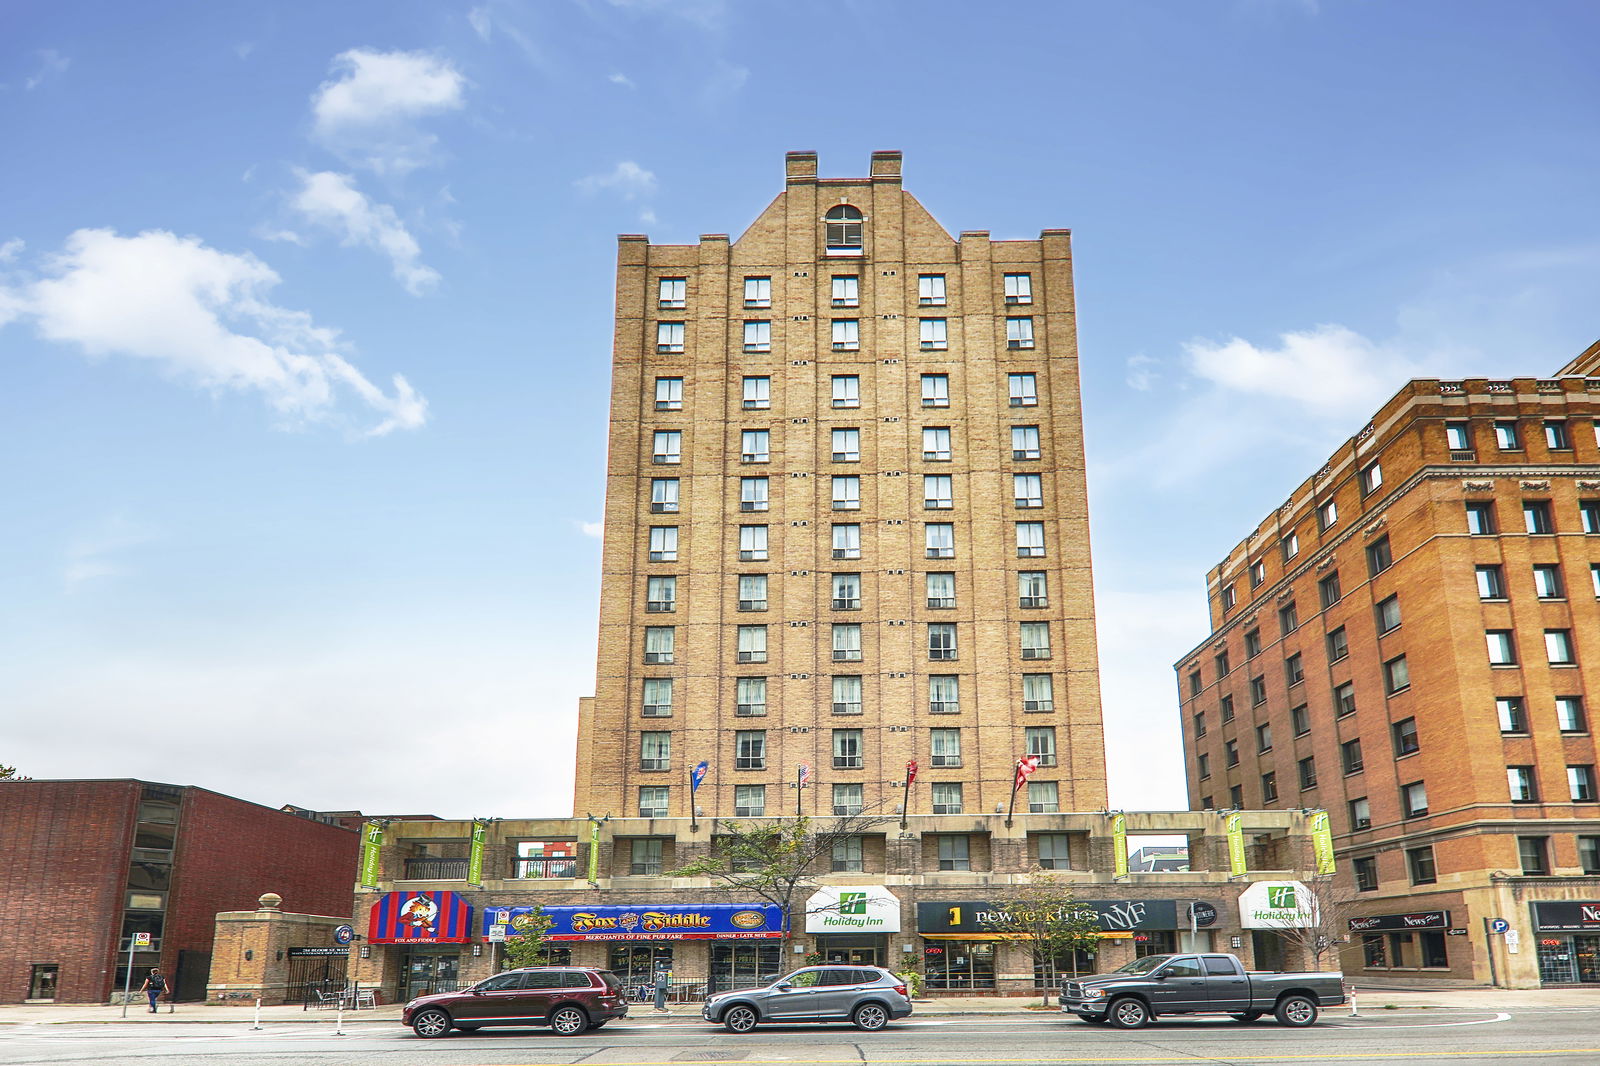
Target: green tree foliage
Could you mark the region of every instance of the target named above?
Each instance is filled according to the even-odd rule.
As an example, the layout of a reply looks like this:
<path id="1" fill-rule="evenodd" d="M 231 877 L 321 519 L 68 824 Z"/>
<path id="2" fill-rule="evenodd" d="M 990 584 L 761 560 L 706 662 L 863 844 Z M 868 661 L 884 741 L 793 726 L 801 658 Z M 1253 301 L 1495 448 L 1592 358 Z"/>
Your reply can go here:
<path id="1" fill-rule="evenodd" d="M 30 778 L 23 776 L 19 776 L 15 767 L 0 765 L 0 780 L 30 780 Z"/>
<path id="2" fill-rule="evenodd" d="M 1006 935 L 1029 955 L 1036 972 L 1048 972 L 1065 962 L 1071 965 L 1076 952 L 1098 952 L 1100 943 L 1100 924 L 1097 912 L 1079 904 L 1070 885 L 1061 881 L 1050 871 L 1035 869 L 1025 882 L 1012 885 L 1004 895 L 990 901 L 993 910 L 985 922 L 985 927 Z"/>
<path id="3" fill-rule="evenodd" d="M 552 919 L 543 913 L 542 907 L 535 906 L 531 911 L 515 916 L 504 947 L 502 969 L 511 969 L 528 966 L 544 965 L 548 962 L 546 933 L 553 923 Z"/>

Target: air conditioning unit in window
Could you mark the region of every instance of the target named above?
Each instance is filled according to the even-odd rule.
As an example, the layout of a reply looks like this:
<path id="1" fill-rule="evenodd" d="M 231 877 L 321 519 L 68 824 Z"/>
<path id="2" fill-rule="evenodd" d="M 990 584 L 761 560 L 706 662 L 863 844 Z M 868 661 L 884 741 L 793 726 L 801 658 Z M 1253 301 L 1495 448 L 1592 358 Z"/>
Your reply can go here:
<path id="1" fill-rule="evenodd" d="M 1352 827 L 1354 831 L 1371 828 L 1371 818 L 1359 818 L 1354 820 Z"/>
<path id="2" fill-rule="evenodd" d="M 748 500 L 741 500 L 740 505 L 740 510 L 744 512 L 749 512 L 764 508 L 758 506 L 758 501 Z"/>
<path id="3" fill-rule="evenodd" d="M 1048 606 L 1047 597 L 1041 596 L 1021 596 L 1019 605 L 1023 608 L 1043 608 Z"/>
<path id="4" fill-rule="evenodd" d="M 1037 660 L 1050 658 L 1050 648 L 1025 647 L 1021 649 L 1021 658 L 1025 660 Z"/>
<path id="5" fill-rule="evenodd" d="M 846 559 L 859 558 L 859 549 L 835 548 L 832 551 L 832 559 Z"/>

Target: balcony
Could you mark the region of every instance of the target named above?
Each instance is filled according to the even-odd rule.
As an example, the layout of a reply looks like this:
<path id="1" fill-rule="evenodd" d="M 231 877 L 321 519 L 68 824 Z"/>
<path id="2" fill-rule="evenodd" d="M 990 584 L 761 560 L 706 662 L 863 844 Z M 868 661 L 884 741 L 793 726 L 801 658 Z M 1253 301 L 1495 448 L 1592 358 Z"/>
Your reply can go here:
<path id="1" fill-rule="evenodd" d="M 515 860 L 515 877 L 519 879 L 570 879 L 578 877 L 578 860 L 574 857 L 556 857 L 554 858 L 519 858 Z"/>
<path id="2" fill-rule="evenodd" d="M 436 881 L 453 881 L 466 879 L 468 870 L 468 859 L 424 858 L 405 859 L 403 875 L 403 880 Z"/>

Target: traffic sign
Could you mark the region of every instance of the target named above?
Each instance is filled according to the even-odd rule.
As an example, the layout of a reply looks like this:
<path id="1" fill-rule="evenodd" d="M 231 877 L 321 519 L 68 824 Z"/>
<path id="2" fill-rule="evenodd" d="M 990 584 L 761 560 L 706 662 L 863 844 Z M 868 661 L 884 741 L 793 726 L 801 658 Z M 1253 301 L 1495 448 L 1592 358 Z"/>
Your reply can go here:
<path id="1" fill-rule="evenodd" d="M 506 941 L 507 937 L 507 926 L 502 924 L 491 924 L 488 931 L 487 940 L 492 943 L 501 943 Z"/>
<path id="2" fill-rule="evenodd" d="M 352 942 L 355 938 L 354 928 L 346 923 L 345 925 L 337 926 L 333 932 L 333 937 L 338 944 L 346 945 Z"/>
<path id="3" fill-rule="evenodd" d="M 133 935 L 133 948 L 150 948 L 152 945 L 152 934 L 149 932 L 135 932 Z"/>
<path id="4" fill-rule="evenodd" d="M 1493 918 L 1490 922 L 1490 931 L 1499 934 L 1506 933 L 1510 928 L 1510 924 L 1507 919 L 1499 918 Z"/>

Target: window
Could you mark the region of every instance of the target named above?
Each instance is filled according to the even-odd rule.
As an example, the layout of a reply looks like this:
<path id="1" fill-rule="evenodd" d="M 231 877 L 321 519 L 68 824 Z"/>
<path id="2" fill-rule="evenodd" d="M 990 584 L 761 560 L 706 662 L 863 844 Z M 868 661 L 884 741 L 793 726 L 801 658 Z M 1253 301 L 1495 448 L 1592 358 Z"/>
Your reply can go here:
<path id="1" fill-rule="evenodd" d="M 1356 712 L 1356 703 L 1354 693 L 1354 687 L 1352 682 L 1346 682 L 1335 687 L 1333 694 L 1336 714 L 1339 718 Z"/>
<path id="2" fill-rule="evenodd" d="M 1048 606 L 1048 582 L 1047 573 L 1043 571 L 1019 571 L 1018 576 L 1018 584 L 1019 606 L 1023 608 L 1042 608 Z"/>
<path id="3" fill-rule="evenodd" d="M 676 593 L 676 576 L 655 576 L 647 578 L 646 599 L 646 613 L 667 613 L 675 611 Z"/>
<path id="4" fill-rule="evenodd" d="M 1535 777 L 1532 766 L 1507 766 L 1507 777 L 1510 797 L 1513 802 L 1536 802 L 1538 797 Z"/>
<path id="5" fill-rule="evenodd" d="M 1026 754 L 1038 757 L 1038 765 L 1042 767 L 1052 767 L 1057 764 L 1056 745 L 1056 731 L 1054 726 L 1029 726 L 1025 731 Z"/>
<path id="6" fill-rule="evenodd" d="M 635 875 L 657 876 L 662 872 L 664 840 L 658 838 L 640 838 L 631 840 L 630 851 L 630 874 Z M 655 815 L 641 815 L 647 817 L 665 817 L 665 794 L 668 790 L 663 787 L 656 787 L 641 790 L 641 812 L 645 811 L 644 792 L 660 793 L 661 807 L 652 809 L 659 809 L 662 813 Z"/>
<path id="7" fill-rule="evenodd" d="M 954 557 L 954 525 L 950 523 L 925 523 L 925 554 L 927 558 L 945 559 Z"/>
<path id="8" fill-rule="evenodd" d="M 769 507 L 769 481 L 766 476 L 760 477 L 745 477 L 740 479 L 741 497 L 739 510 L 747 512 L 767 511 Z"/>
<path id="9" fill-rule="evenodd" d="M 735 817 L 764 817 L 766 812 L 766 790 L 764 785 L 735 785 Z"/>
<path id="10" fill-rule="evenodd" d="M 860 559 L 861 553 L 860 524 L 833 524 L 832 529 L 832 559 Z"/>
<path id="11" fill-rule="evenodd" d="M 831 677 L 832 702 L 832 713 L 842 715 L 860 715 L 863 709 L 862 696 L 862 678 L 857 675 L 842 675 Z"/>
<path id="12" fill-rule="evenodd" d="M 1342 595 L 1340 576 L 1336 570 L 1318 582 L 1319 594 L 1321 604 L 1324 609 L 1331 607 L 1338 602 Z"/>
<path id="13" fill-rule="evenodd" d="M 923 407 L 942 408 L 950 406 L 949 379 L 947 374 L 921 374 L 921 401 Z"/>
<path id="14" fill-rule="evenodd" d="M 1517 837 L 1519 860 L 1522 874 L 1526 876 L 1548 875 L 1550 871 L 1548 857 L 1547 838 L 1540 836 Z"/>
<path id="15" fill-rule="evenodd" d="M 1501 733 L 1519 734 L 1528 732 L 1524 703 L 1522 697 L 1502 697 L 1495 700 L 1496 713 Z"/>
<path id="16" fill-rule="evenodd" d="M 1468 533 L 1474 535 L 1492 535 L 1498 531 L 1493 502 L 1480 501 L 1465 504 Z"/>
<path id="17" fill-rule="evenodd" d="M 1032 349 L 1035 345 L 1033 326 L 1033 318 L 1029 316 L 1015 316 L 1006 319 L 1008 349 Z"/>
<path id="18" fill-rule="evenodd" d="M 1028 781 L 1027 786 L 1027 797 L 1030 813 L 1059 813 L 1059 783 L 1052 781 Z"/>
<path id="19" fill-rule="evenodd" d="M 1536 593 L 1540 599 L 1564 599 L 1564 586 L 1562 581 L 1560 566 L 1553 565 L 1536 565 L 1532 568 Z"/>
<path id="20" fill-rule="evenodd" d="M 831 431 L 831 448 L 832 460 L 836 462 L 856 462 L 860 460 L 860 430 L 855 428 L 836 428 Z"/>
<path id="21" fill-rule="evenodd" d="M 1023 711 L 1028 712 L 1053 712 L 1053 683 L 1052 676 L 1048 674 L 1022 674 L 1023 698 Z"/>
<path id="22" fill-rule="evenodd" d="M 825 213 L 825 242 L 829 254 L 858 254 L 863 244 L 863 215 L 859 209 L 849 204 L 839 204 Z"/>
<path id="23" fill-rule="evenodd" d="M 1038 865 L 1043 869 L 1055 869 L 1064 870 L 1071 869 L 1069 850 L 1069 835 L 1062 833 L 1043 833 L 1037 835 Z"/>
<path id="24" fill-rule="evenodd" d="M 1596 796 L 1594 767 L 1590 765 L 1568 765 L 1567 770 L 1569 797 L 1574 802 L 1595 802 Z"/>
<path id="25" fill-rule="evenodd" d="M 1575 653 L 1570 630 L 1562 629 L 1550 629 L 1544 631 L 1544 635 L 1547 658 L 1550 665 L 1576 665 Z"/>
<path id="26" fill-rule="evenodd" d="M 937 848 L 938 868 L 942 871 L 965 871 L 971 869 L 969 857 L 968 838 L 963 835 L 941 835 L 937 839 Z M 935 782 L 933 789 L 935 800 L 935 813 L 960 813 L 960 784 L 944 785 Z M 939 810 L 941 789 L 945 790 L 943 794 L 947 797 L 953 794 L 947 790 L 953 789 L 956 810 Z"/>
<path id="27" fill-rule="evenodd" d="M 1286 679 L 1286 684 L 1291 687 L 1301 683 L 1304 679 L 1304 672 L 1303 659 L 1301 653 L 1295 653 L 1287 658 L 1284 663 Z"/>
<path id="28" fill-rule="evenodd" d="M 1393 594 L 1379 602 L 1374 609 L 1377 630 L 1380 636 L 1391 632 L 1401 624 L 1401 613 L 1397 594 Z"/>
<path id="29" fill-rule="evenodd" d="M 859 319 L 833 319 L 831 323 L 831 346 L 833 351 L 854 351 L 860 348 Z"/>
<path id="30" fill-rule="evenodd" d="M 926 604 L 929 609 L 950 609 L 956 607 L 955 574 L 950 572 L 928 572 L 926 576 Z"/>
<path id="31" fill-rule="evenodd" d="M 1038 474 L 1013 474 L 1014 503 L 1017 508 L 1039 508 L 1043 506 L 1042 493 L 1042 477 Z"/>
<path id="32" fill-rule="evenodd" d="M 670 732 L 647 731 L 640 734 L 641 740 L 641 770 L 652 771 L 666 770 L 670 768 Z"/>
<path id="33" fill-rule="evenodd" d="M 854 275 L 834 275 L 831 280 L 831 306 L 836 307 L 855 307 L 859 305 L 859 277 Z"/>
<path id="34" fill-rule="evenodd" d="M 1338 515 L 1336 501 L 1331 499 L 1321 504 L 1317 509 L 1317 517 L 1320 530 L 1325 531 L 1337 523 Z"/>
<path id="35" fill-rule="evenodd" d="M 646 664 L 671 664 L 674 660 L 675 627 L 646 627 L 645 634 L 644 660 Z"/>
<path id="36" fill-rule="evenodd" d="M 1582 698 L 1574 696 L 1556 697 L 1555 703 L 1558 728 L 1562 733 L 1587 733 L 1586 718 Z"/>
<path id="37" fill-rule="evenodd" d="M 1521 443 L 1517 423 L 1513 421 L 1496 421 L 1494 425 L 1494 433 L 1497 447 L 1501 450 L 1521 450 Z"/>
<path id="38" fill-rule="evenodd" d="M 748 308 L 766 308 L 771 306 L 771 298 L 772 294 L 771 281 L 770 277 L 745 277 L 744 282 L 744 305 Z"/>
<path id="39" fill-rule="evenodd" d="M 860 477 L 855 475 L 833 476 L 831 480 L 833 510 L 859 510 L 861 505 L 860 486 Z"/>
<path id="40" fill-rule="evenodd" d="M 862 814 L 864 807 L 864 789 L 861 783 L 844 783 L 832 785 L 832 809 L 835 816 L 844 817 Z"/>
<path id="41" fill-rule="evenodd" d="M 768 527 L 764 525 L 747 525 L 740 527 L 739 556 L 740 561 L 761 561 L 768 559 Z"/>
<path id="42" fill-rule="evenodd" d="M 686 289 L 687 279 L 680 277 L 663 277 L 658 280 L 658 306 L 671 309 L 677 309 L 686 307 Z"/>
<path id="43" fill-rule="evenodd" d="M 1335 663 L 1340 661 L 1348 656 L 1348 640 L 1345 627 L 1341 626 L 1326 634 L 1326 644 L 1329 663 Z"/>
<path id="44" fill-rule="evenodd" d="M 1256 740 L 1258 753 L 1265 753 L 1270 751 L 1273 745 L 1271 727 L 1269 723 L 1256 726 Z"/>
<path id="45" fill-rule="evenodd" d="M 1278 610 L 1278 615 L 1281 635 L 1286 636 L 1298 628 L 1299 623 L 1296 603 L 1292 600 Z"/>
<path id="46" fill-rule="evenodd" d="M 746 320 L 743 325 L 743 351 L 748 352 L 768 352 L 771 348 L 771 322 L 767 320 Z"/>
<path id="47" fill-rule="evenodd" d="M 933 814 L 962 814 L 962 787 L 960 783 L 945 783 L 937 782 L 932 785 Z M 970 867 L 964 866 L 944 866 L 944 856 L 946 843 L 959 843 L 961 856 L 964 862 L 966 855 L 967 837 L 940 837 L 940 869 L 965 869 Z"/>
<path id="48" fill-rule="evenodd" d="M 1267 693 L 1264 676 L 1258 676 L 1251 679 L 1249 684 L 1252 707 L 1257 707 L 1266 703 Z"/>
<path id="49" fill-rule="evenodd" d="M 1243 794 L 1241 785 L 1233 785 L 1229 787 L 1230 806 L 1236 809 L 1242 809 L 1243 805 Z"/>
<path id="50" fill-rule="evenodd" d="M 929 703 L 930 713 L 939 714 L 950 714 L 959 713 L 959 683 L 957 675 L 929 675 Z"/>
<path id="51" fill-rule="evenodd" d="M 919 279 L 919 305 L 926 306 L 944 306 L 946 302 L 946 279 L 944 274 L 920 274 Z"/>
<path id="52" fill-rule="evenodd" d="M 1549 501 L 1524 501 L 1523 510 L 1526 532 L 1530 534 L 1541 535 L 1554 533 L 1554 528 Z"/>
<path id="53" fill-rule="evenodd" d="M 681 453 L 682 433 L 678 431 L 664 431 L 658 430 L 653 433 L 653 449 L 652 462 L 659 465 L 664 464 L 678 464 L 681 460 Z"/>
<path id="54" fill-rule="evenodd" d="M 763 677 L 742 677 L 735 680 L 736 716 L 743 717 L 759 717 L 766 716 L 768 711 L 767 695 L 768 691 L 767 679 Z"/>
<path id="55" fill-rule="evenodd" d="M 1378 887 L 1378 880 L 1375 857 L 1359 857 L 1353 860 L 1354 875 L 1357 891 L 1363 892 L 1370 891 L 1376 891 Z"/>
<path id="56" fill-rule="evenodd" d="M 1551 450 L 1570 450 L 1572 446 L 1565 421 L 1559 420 L 1547 420 L 1543 424 L 1545 438 L 1547 448 Z"/>
<path id="57" fill-rule="evenodd" d="M 951 430 L 947 427 L 925 427 L 922 432 L 923 454 L 924 461 L 950 461 L 952 457 L 951 444 Z"/>
<path id="58" fill-rule="evenodd" d="M 837 408 L 856 408 L 860 406 L 860 379 L 858 375 L 835 375 L 831 377 L 832 395 L 832 407 Z"/>
<path id="59" fill-rule="evenodd" d="M 1238 766 L 1240 760 L 1237 742 L 1236 740 L 1226 740 L 1224 746 L 1224 750 L 1226 766 L 1230 768 Z"/>
<path id="60" fill-rule="evenodd" d="M 834 623 L 831 628 L 831 639 L 832 661 L 839 662 L 858 662 L 862 660 L 861 636 L 861 625 L 852 623 Z"/>
<path id="61" fill-rule="evenodd" d="M 1291 708 L 1290 712 L 1291 726 L 1296 737 L 1307 735 L 1311 729 L 1310 715 L 1307 705 L 1303 704 Z"/>
<path id="62" fill-rule="evenodd" d="M 668 816 L 669 787 L 665 786 L 648 786 L 639 788 L 639 818 L 663 818 Z M 637 873 L 660 874 L 659 862 L 655 870 L 635 871 Z"/>
<path id="63" fill-rule="evenodd" d="M 1010 406 L 1015 407 L 1037 406 L 1038 402 L 1036 373 L 1012 373 L 1008 375 L 1009 398 Z"/>
<path id="64" fill-rule="evenodd" d="M 928 637 L 929 659 L 937 661 L 944 660 L 953 660 L 957 658 L 957 627 L 953 624 L 928 624 Z"/>
<path id="65" fill-rule="evenodd" d="M 859 729 L 833 729 L 832 734 L 832 764 L 834 769 L 860 769 L 864 766 L 863 751 L 863 731 Z"/>
<path id="66" fill-rule="evenodd" d="M 1031 284 L 1031 275 L 1026 273 L 1008 273 L 1003 276 L 1004 292 L 1004 300 L 1007 305 L 1024 305 L 1033 303 Z"/>
<path id="67" fill-rule="evenodd" d="M 1591 581 L 1596 597 L 1600 599 L 1600 564 L 1590 564 Z"/>
<path id="68" fill-rule="evenodd" d="M 738 579 L 738 610 L 743 611 L 765 611 L 768 607 L 768 584 L 767 575 L 740 575 Z"/>
<path id="69" fill-rule="evenodd" d="M 1432 845 L 1406 850 L 1407 863 L 1410 880 L 1413 885 L 1434 883 L 1437 878 Z"/>
<path id="70" fill-rule="evenodd" d="M 1360 475 L 1361 488 L 1363 495 L 1370 494 L 1382 485 L 1382 473 L 1379 462 L 1374 462 L 1361 470 Z"/>
<path id="71" fill-rule="evenodd" d="M 1591 836 L 1581 835 L 1576 838 L 1578 855 L 1581 871 L 1585 874 L 1593 874 L 1600 873 L 1600 836 Z"/>
<path id="72" fill-rule="evenodd" d="M 1214 666 L 1219 680 L 1227 676 L 1230 671 L 1230 662 L 1228 649 L 1224 648 L 1214 656 Z"/>
<path id="73" fill-rule="evenodd" d="M 1198 776 L 1202 779 L 1209 778 L 1211 772 L 1210 767 L 1209 754 L 1205 753 L 1200 753 L 1197 757 L 1197 762 Z"/>
<path id="74" fill-rule="evenodd" d="M 1307 757 L 1298 760 L 1297 765 L 1299 781 L 1299 789 L 1304 790 L 1309 790 L 1317 787 L 1317 776 L 1314 757 Z"/>
<path id="75" fill-rule="evenodd" d="M 657 330 L 657 353 L 680 353 L 684 351 L 685 324 L 681 322 L 659 322 Z"/>
<path id="76" fill-rule="evenodd" d="M 1230 583 L 1223 587 L 1221 594 L 1221 604 L 1224 611 L 1230 610 L 1236 605 L 1237 599 L 1237 595 L 1236 588 L 1234 583 Z"/>
<path id="77" fill-rule="evenodd" d="M 1011 428 L 1012 448 L 1012 456 L 1014 460 L 1038 460 L 1041 456 L 1039 427 L 1034 425 L 1018 425 Z"/>
<path id="78" fill-rule="evenodd" d="M 960 730 L 951 728 L 938 728 L 930 731 L 930 763 L 933 768 L 956 768 L 962 765 Z"/>
<path id="79" fill-rule="evenodd" d="M 1356 738 L 1342 743 L 1340 747 L 1342 765 L 1345 773 L 1349 774 L 1360 772 L 1364 769 L 1364 763 L 1360 739 Z"/>
<path id="80" fill-rule="evenodd" d="M 1233 695 L 1223 695 L 1219 702 L 1219 709 L 1222 723 L 1226 724 L 1235 718 L 1234 703 Z"/>
<path id="81" fill-rule="evenodd" d="M 1250 564 L 1248 572 L 1250 582 L 1252 589 L 1257 588 L 1264 583 L 1266 575 L 1266 567 L 1263 560 L 1256 560 Z"/>
<path id="82" fill-rule="evenodd" d="M 831 605 L 833 610 L 860 610 L 862 592 L 861 577 L 860 573 L 836 573 L 832 575 L 831 590 Z"/>
<path id="83" fill-rule="evenodd" d="M 863 842 L 860 836 L 850 836 L 838 840 L 832 845 L 831 868 L 832 872 L 864 872 Z M 836 806 L 839 797 L 835 796 Z"/>
<path id="84" fill-rule="evenodd" d="M 1472 449 L 1468 422 L 1446 422 L 1445 427 L 1447 448 L 1451 451 L 1468 451 Z"/>
<path id="85" fill-rule="evenodd" d="M 1490 665 L 1515 665 L 1517 661 L 1512 631 L 1508 630 L 1490 630 L 1485 633 L 1489 660 Z"/>
<path id="86" fill-rule="evenodd" d="M 1388 569 L 1393 563 L 1392 552 L 1388 536 L 1383 536 L 1366 548 L 1366 556 L 1370 575 L 1374 576 Z"/>
<path id="87" fill-rule="evenodd" d="M 679 478 L 652 478 L 651 483 L 651 513 L 677 513 L 679 509 Z"/>
<path id="88" fill-rule="evenodd" d="M 673 678 L 653 678 L 643 680 L 642 713 L 644 717 L 668 717 L 672 716 L 673 692 Z"/>
<path id="89" fill-rule="evenodd" d="M 948 346 L 947 319 L 942 318 L 921 318 L 920 323 L 920 349 L 925 350 L 945 350 Z"/>
<path id="90" fill-rule="evenodd" d="M 1384 675 L 1386 694 L 1393 695 L 1408 689 L 1410 685 L 1408 667 L 1406 657 L 1402 655 L 1384 663 Z"/>
<path id="91" fill-rule="evenodd" d="M 762 730 L 736 731 L 735 738 L 735 769 L 761 770 L 766 768 L 766 732 Z"/>
<path id="92" fill-rule="evenodd" d="M 737 658 L 738 663 L 762 663 L 768 660 L 767 625 L 739 625 L 736 632 Z"/>
<path id="93" fill-rule="evenodd" d="M 1505 588 L 1502 567 L 1496 564 L 1475 566 L 1475 573 L 1479 597 L 1486 600 L 1505 599 Z"/>
<path id="94" fill-rule="evenodd" d="M 759 410 L 770 409 L 771 404 L 770 395 L 770 378 L 766 376 L 747 376 L 742 379 L 742 409 L 751 410 Z"/>
<path id="95" fill-rule="evenodd" d="M 679 377 L 656 377 L 655 382 L 656 387 L 655 398 L 655 410 L 681 410 L 683 395 L 683 379 Z"/>
<path id="96" fill-rule="evenodd" d="M 1203 688 L 1203 683 L 1201 674 L 1199 669 L 1191 672 L 1188 676 L 1189 693 L 1191 698 L 1199 696 Z"/>
<path id="97" fill-rule="evenodd" d="M 741 461 L 745 463 L 767 463 L 770 459 L 770 430 L 743 430 L 741 437 Z"/>
<path id="98" fill-rule="evenodd" d="M 1279 542 L 1283 560 L 1287 562 L 1297 556 L 1299 552 L 1298 536 L 1296 532 L 1292 531 Z"/>
<path id="99" fill-rule="evenodd" d="M 1204 737 L 1207 733 L 1207 723 L 1204 711 L 1196 712 L 1192 715 L 1192 731 L 1195 738 Z"/>
<path id="100" fill-rule="evenodd" d="M 1428 813 L 1428 805 L 1425 787 L 1424 783 L 1419 781 L 1402 785 L 1400 791 L 1402 813 L 1404 817 L 1409 818 L 1420 816 Z"/>
<path id="101" fill-rule="evenodd" d="M 924 509 L 953 509 L 953 478 L 949 475 L 924 475 Z"/>
<path id="102" fill-rule="evenodd" d="M 1275 772 L 1268 772 L 1261 775 L 1260 780 L 1262 799 L 1263 803 L 1272 803 L 1278 799 L 1278 792 Z"/>
<path id="103" fill-rule="evenodd" d="M 1396 757 L 1412 754 L 1420 749 L 1416 721 L 1414 717 L 1408 717 L 1398 722 L 1392 723 L 1391 728 L 1394 750 Z"/>

